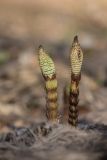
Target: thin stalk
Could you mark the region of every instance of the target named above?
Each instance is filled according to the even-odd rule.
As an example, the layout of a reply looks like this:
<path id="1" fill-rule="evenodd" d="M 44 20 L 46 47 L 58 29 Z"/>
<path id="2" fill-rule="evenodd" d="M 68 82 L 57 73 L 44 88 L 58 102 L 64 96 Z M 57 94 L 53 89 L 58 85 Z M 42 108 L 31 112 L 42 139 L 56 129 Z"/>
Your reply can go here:
<path id="1" fill-rule="evenodd" d="M 70 54 L 71 70 L 71 82 L 70 89 L 69 104 L 69 112 L 68 123 L 71 125 L 76 127 L 78 122 L 78 110 L 79 94 L 79 84 L 81 77 L 81 68 L 83 60 L 83 53 L 81 49 L 80 45 L 78 41 L 78 37 L 76 35 L 74 38 L 74 41 L 73 41 L 71 50 Z"/>
<path id="2" fill-rule="evenodd" d="M 39 62 L 41 71 L 45 81 L 46 98 L 46 115 L 48 119 L 49 120 L 53 122 L 57 122 L 58 120 L 58 105 L 57 101 L 58 97 L 57 92 L 57 85 L 56 72 L 54 63 L 50 56 L 47 54 L 42 46 L 40 46 L 39 49 Z"/>

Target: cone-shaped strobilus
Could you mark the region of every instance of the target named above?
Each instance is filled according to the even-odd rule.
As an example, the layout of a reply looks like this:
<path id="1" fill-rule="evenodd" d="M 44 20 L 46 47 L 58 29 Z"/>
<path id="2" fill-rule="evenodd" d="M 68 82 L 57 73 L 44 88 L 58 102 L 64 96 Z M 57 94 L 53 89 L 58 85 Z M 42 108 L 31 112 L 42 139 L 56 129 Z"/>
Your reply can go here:
<path id="1" fill-rule="evenodd" d="M 46 97 L 47 104 L 46 105 L 46 115 L 48 119 L 49 120 L 53 122 L 59 121 L 58 120 L 58 109 L 57 96 L 58 98 L 57 93 L 57 86 L 56 73 L 54 63 L 50 56 L 47 54 L 42 46 L 40 46 L 39 49 L 39 62 L 41 71 L 43 76 L 45 80 Z"/>
<path id="2" fill-rule="evenodd" d="M 75 36 L 73 41 L 71 50 L 70 55 L 71 71 L 71 81 L 70 88 L 69 103 L 69 108 L 68 123 L 71 125 L 76 127 L 78 122 L 78 106 L 79 98 L 78 100 L 79 94 L 79 82 L 81 78 L 81 68 L 83 60 L 83 53 L 81 49 L 80 45 L 78 41 L 78 37 L 76 36 Z"/>

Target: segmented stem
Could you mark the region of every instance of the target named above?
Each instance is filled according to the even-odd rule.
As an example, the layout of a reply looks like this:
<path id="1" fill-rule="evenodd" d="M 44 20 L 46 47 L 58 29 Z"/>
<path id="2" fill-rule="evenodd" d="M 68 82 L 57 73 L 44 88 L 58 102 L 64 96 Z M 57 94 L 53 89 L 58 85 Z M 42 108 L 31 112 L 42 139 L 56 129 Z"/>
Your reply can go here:
<path id="1" fill-rule="evenodd" d="M 57 84 L 56 73 L 54 63 L 50 56 L 45 52 L 42 46 L 40 46 L 39 49 L 39 62 L 42 74 L 45 80 L 46 97 L 47 104 L 46 105 L 46 115 L 49 120 L 53 121 L 57 121 L 58 119 L 58 107 L 57 98 L 58 100 L 57 91 Z"/>
<path id="2" fill-rule="evenodd" d="M 71 67 L 71 84 L 70 89 L 69 104 L 69 114 L 68 123 L 71 125 L 76 127 L 78 122 L 78 106 L 79 98 L 78 100 L 79 94 L 79 82 L 81 78 L 81 69 L 83 58 L 83 53 L 80 47 L 80 45 L 78 41 L 78 37 L 76 36 L 75 35 L 74 40 L 72 46 L 70 55 Z"/>

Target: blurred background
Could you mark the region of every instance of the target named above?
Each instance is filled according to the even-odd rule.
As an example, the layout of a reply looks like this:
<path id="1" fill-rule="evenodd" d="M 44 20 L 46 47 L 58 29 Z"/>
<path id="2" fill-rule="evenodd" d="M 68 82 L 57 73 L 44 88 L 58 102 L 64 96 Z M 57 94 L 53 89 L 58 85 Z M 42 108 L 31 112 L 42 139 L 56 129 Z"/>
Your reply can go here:
<path id="1" fill-rule="evenodd" d="M 50 54 L 55 62 L 59 87 L 58 88 L 60 109 L 66 106 L 63 102 L 63 88 L 70 80 L 70 74 L 69 53 L 74 36 L 78 34 L 80 43 L 84 53 L 84 60 L 80 90 L 80 106 L 81 116 L 85 118 L 86 115 L 89 119 L 107 124 L 106 116 L 107 114 L 106 108 L 107 100 L 107 62 L 107 0 L 81 0 L 77 1 L 73 0 L 20 0 L 0 0 L 0 123 L 1 131 L 8 131 L 6 124 L 13 124 L 17 126 L 25 125 L 32 121 L 40 119 L 41 120 L 45 119 L 45 101 L 44 80 L 41 74 L 38 63 L 37 50 L 39 45 L 42 44 Z M 43 118 L 40 117 L 42 113 Z"/>

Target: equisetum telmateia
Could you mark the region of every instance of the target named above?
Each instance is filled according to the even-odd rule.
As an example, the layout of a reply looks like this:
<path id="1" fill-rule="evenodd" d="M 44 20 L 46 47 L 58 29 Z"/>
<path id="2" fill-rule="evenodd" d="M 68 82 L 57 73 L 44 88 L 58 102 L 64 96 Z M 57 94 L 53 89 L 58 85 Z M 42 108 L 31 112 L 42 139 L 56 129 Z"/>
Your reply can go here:
<path id="1" fill-rule="evenodd" d="M 49 120 L 53 122 L 57 122 L 58 120 L 58 110 L 57 112 L 58 108 L 57 97 L 58 97 L 57 92 L 57 85 L 56 72 L 53 60 L 51 58 L 46 52 L 42 46 L 40 46 L 39 49 L 39 62 L 41 71 L 43 76 L 45 80 L 46 97 L 46 115 L 48 119 Z"/>
<path id="2" fill-rule="evenodd" d="M 57 122 L 58 120 L 58 105 L 57 101 L 58 97 L 57 92 L 57 85 L 56 72 L 55 68 L 54 63 L 50 56 L 47 54 L 42 46 L 40 46 L 39 49 L 39 62 L 41 71 L 43 76 L 45 80 L 46 97 L 47 101 L 46 108 L 46 114 L 48 119 L 53 122 Z M 79 82 L 81 78 L 81 68 L 83 60 L 83 54 L 82 50 L 78 41 L 78 37 L 76 36 L 75 36 L 73 41 L 72 46 L 70 53 L 70 57 L 71 73 L 70 94 L 69 92 L 69 104 L 68 119 L 68 123 L 71 125 L 76 127 L 78 122 L 78 106 L 79 98 L 78 100 L 79 94 Z"/>
<path id="3" fill-rule="evenodd" d="M 79 98 L 78 100 L 79 94 L 79 82 L 81 78 L 81 68 L 83 60 L 83 53 L 81 49 L 80 45 L 78 41 L 78 37 L 76 35 L 74 38 L 74 41 L 73 41 L 71 50 L 70 55 L 71 71 L 71 81 L 70 88 L 69 103 L 69 108 L 68 123 L 71 125 L 76 127 L 78 122 L 78 106 Z"/>

